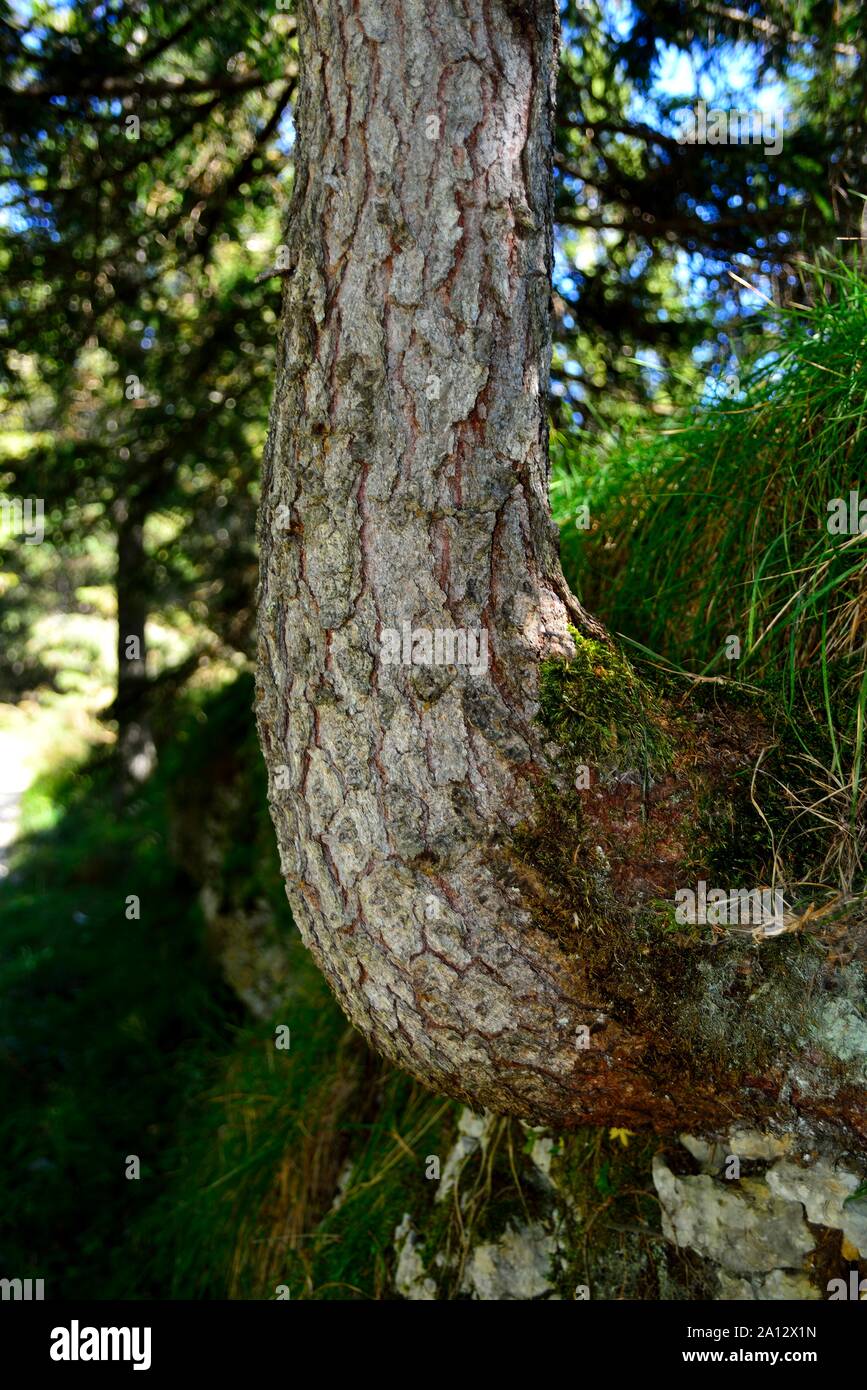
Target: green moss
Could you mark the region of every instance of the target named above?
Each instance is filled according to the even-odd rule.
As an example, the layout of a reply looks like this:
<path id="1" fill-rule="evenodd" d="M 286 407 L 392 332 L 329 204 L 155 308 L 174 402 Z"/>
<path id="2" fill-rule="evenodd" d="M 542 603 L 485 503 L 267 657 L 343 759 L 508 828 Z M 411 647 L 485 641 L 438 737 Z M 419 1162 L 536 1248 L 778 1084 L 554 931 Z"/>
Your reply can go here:
<path id="1" fill-rule="evenodd" d="M 504 869 L 512 882 L 521 888 L 537 923 L 569 949 L 575 946 L 576 930 L 596 931 L 602 921 L 609 941 L 635 926 L 609 889 L 610 865 L 586 823 L 583 782 L 574 785 L 576 769 L 586 768 L 594 784 L 624 772 L 639 773 L 645 791 L 654 779 L 663 777 L 673 761 L 669 724 L 658 696 L 619 649 L 570 629 L 575 646 L 575 658 L 547 660 L 541 667 L 539 720 L 562 751 L 562 761 L 537 791 L 532 816 L 517 827 L 504 851 Z M 647 921 L 661 916 L 664 926 L 670 926 L 671 913 L 647 911 Z"/>
<path id="2" fill-rule="evenodd" d="M 507 873 L 512 881 L 523 890 L 525 898 L 533 904 L 536 923 L 568 945 L 573 942 L 576 922 L 588 922 L 597 918 L 607 902 L 604 870 L 593 847 L 586 838 L 580 794 L 547 781 L 540 789 L 536 798 L 533 817 L 516 827 L 507 851 Z"/>
<path id="3" fill-rule="evenodd" d="M 505 861 L 538 926 L 556 937 L 621 1025 L 650 1041 L 644 1063 L 661 1082 L 670 1074 L 675 1088 L 686 1074 L 705 1084 L 718 1071 L 730 1081 L 733 1067 L 746 1078 L 767 1068 L 807 1025 L 807 1000 L 821 960 L 811 944 L 788 937 L 756 947 L 750 937 L 716 938 L 700 926 L 682 926 L 675 921 L 673 903 L 623 895 L 632 861 L 654 856 L 656 844 L 681 841 L 690 846 L 683 863 L 684 883 L 701 876 L 724 883 L 768 881 L 773 852 L 786 837 L 792 811 L 782 781 L 783 740 L 798 740 L 773 698 L 762 692 L 737 692 L 730 702 L 728 686 L 700 685 L 661 697 L 614 647 L 575 635 L 576 659 L 551 661 L 543 667 L 540 719 L 564 752 L 564 763 L 538 791 L 532 818 L 516 827 Z M 583 795 L 571 787 L 573 768 L 584 763 L 603 773 L 639 767 L 647 780 L 669 781 L 645 827 L 622 841 L 616 835 L 617 816 L 597 797 L 592 814 Z M 729 769 L 766 744 L 770 751 L 764 763 L 771 775 L 754 780 L 751 765 L 733 779 Z M 775 714 L 781 731 L 778 739 L 768 709 Z M 699 718 L 688 708 L 694 696 Z"/>
<path id="4" fill-rule="evenodd" d="M 601 771 L 638 768 L 649 775 L 661 772 L 670 762 L 671 746 L 659 723 L 659 704 L 653 689 L 641 679 L 623 653 L 613 645 L 587 638 L 571 628 L 575 649 L 574 659 L 552 659 L 543 664 L 540 677 L 540 719 L 571 762 L 591 765 Z"/>
<path id="5" fill-rule="evenodd" d="M 662 708 L 656 693 L 615 646 L 588 638 L 570 628 L 575 645 L 575 658 L 547 660 L 541 667 L 539 720 L 563 752 L 562 762 L 538 789 L 532 816 L 517 827 L 504 853 L 506 873 L 524 891 L 537 923 L 567 946 L 574 947 L 576 927 L 592 928 L 604 919 L 610 931 L 625 913 L 614 900 L 608 886 L 610 867 L 586 826 L 582 784 L 573 785 L 577 768 L 587 768 L 593 783 L 623 772 L 638 772 L 645 788 L 671 765 L 672 749 Z"/>

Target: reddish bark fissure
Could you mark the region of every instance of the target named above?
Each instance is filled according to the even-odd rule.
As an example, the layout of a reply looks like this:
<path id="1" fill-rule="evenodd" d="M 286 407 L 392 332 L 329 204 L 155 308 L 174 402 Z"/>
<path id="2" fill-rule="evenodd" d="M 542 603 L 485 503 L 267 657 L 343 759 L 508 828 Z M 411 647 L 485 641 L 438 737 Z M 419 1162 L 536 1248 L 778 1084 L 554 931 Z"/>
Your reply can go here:
<path id="1" fill-rule="evenodd" d="M 572 651 L 569 622 L 599 633 L 564 586 L 548 504 L 546 399 L 550 346 L 552 99 L 558 39 L 555 5 L 508 6 L 499 0 L 310 1 L 299 8 L 301 63 L 296 180 L 287 238 L 293 273 L 286 286 L 278 374 L 263 484 L 258 715 L 283 870 L 296 922 L 347 1014 L 379 1051 L 441 1091 L 540 1121 L 711 1126 L 718 1109 L 709 1087 L 675 1097 L 654 1073 L 649 1039 L 628 1034 L 584 977 L 581 961 L 538 928 L 520 889 L 505 875 L 495 846 L 534 812 L 536 792 L 551 770 L 537 712 L 539 662 Z M 488 668 L 385 663 L 383 636 L 404 626 L 488 633 Z M 584 1027 L 593 1033 L 589 1050 L 575 1044 Z"/>

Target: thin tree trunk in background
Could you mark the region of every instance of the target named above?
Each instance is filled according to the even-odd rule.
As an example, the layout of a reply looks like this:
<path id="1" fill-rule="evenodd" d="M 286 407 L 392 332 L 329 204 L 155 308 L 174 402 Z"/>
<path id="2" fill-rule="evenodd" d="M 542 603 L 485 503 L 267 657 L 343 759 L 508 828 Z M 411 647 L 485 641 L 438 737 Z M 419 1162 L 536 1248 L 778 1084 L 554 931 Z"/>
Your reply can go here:
<path id="1" fill-rule="evenodd" d="M 583 957 L 580 936 L 570 948 L 540 926 L 534 894 L 504 852 L 519 826 L 538 822 L 541 794 L 558 776 L 560 758 L 538 721 L 540 662 L 574 652 L 569 625 L 606 640 L 565 588 L 549 509 L 546 410 L 552 241 L 552 109 L 558 38 L 554 3 L 320 0 L 300 5 L 301 76 L 295 191 L 287 237 L 290 264 L 263 489 L 258 717 L 287 889 L 299 928 L 350 1019 L 379 1051 L 439 1091 L 537 1121 L 703 1129 L 793 1103 L 788 1050 L 800 1055 L 803 1039 L 777 1041 L 768 1076 L 745 1085 L 737 1038 L 721 1038 L 713 1077 L 689 1065 L 689 1019 L 702 1014 L 693 998 L 667 1066 L 659 1066 L 661 1035 L 647 1026 L 639 1006 L 626 1012 Z M 486 635 L 487 662 L 442 665 L 405 663 L 404 632 L 418 629 Z M 863 1129 L 866 1111 L 843 1068 L 819 1089 L 826 1110 L 838 1088 L 849 1088 L 831 1123 Z"/>
<path id="2" fill-rule="evenodd" d="M 143 781 L 154 768 L 155 750 L 149 726 L 146 706 L 147 668 L 146 626 L 148 611 L 145 583 L 144 519 L 130 502 L 121 498 L 114 505 L 117 541 L 116 595 L 117 599 L 117 650 L 118 670 L 115 708 L 118 726 L 117 747 L 122 784 L 127 787 Z"/>

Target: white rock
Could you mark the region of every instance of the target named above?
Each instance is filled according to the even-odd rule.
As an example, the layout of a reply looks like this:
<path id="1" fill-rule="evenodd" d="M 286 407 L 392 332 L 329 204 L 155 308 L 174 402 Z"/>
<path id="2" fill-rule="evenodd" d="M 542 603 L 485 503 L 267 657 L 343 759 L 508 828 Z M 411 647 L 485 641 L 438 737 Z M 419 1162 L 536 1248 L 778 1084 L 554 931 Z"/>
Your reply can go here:
<path id="1" fill-rule="evenodd" d="M 463 1289 L 476 1299 L 487 1301 L 536 1299 L 551 1291 L 551 1267 L 556 1251 L 556 1238 L 535 1221 L 527 1226 L 508 1229 L 498 1241 L 477 1246 L 472 1252 L 464 1274 Z"/>
<path id="2" fill-rule="evenodd" d="M 477 1116 L 469 1107 L 463 1106 L 458 1121 L 458 1136 L 447 1157 L 435 1196 L 435 1202 L 441 1202 L 446 1199 L 455 1187 L 462 1169 L 468 1158 L 480 1147 L 484 1149 L 495 1118 L 493 1114 L 487 1112 Z"/>
<path id="3" fill-rule="evenodd" d="M 867 1256 L 867 1202 L 847 1203 L 846 1199 L 852 1196 L 863 1180 L 853 1173 L 821 1161 L 809 1167 L 802 1167 L 790 1161 L 782 1160 L 770 1169 L 766 1176 L 769 1187 L 775 1193 L 790 1200 L 802 1203 L 808 1220 L 814 1224 L 841 1230 L 862 1256 Z"/>
<path id="4" fill-rule="evenodd" d="M 747 1274 L 764 1273 L 780 1268 L 799 1268 L 806 1254 L 815 1247 L 799 1205 L 772 1194 L 762 1180 L 745 1178 L 736 1185 L 716 1181 L 708 1175 L 676 1177 L 659 1154 L 653 1160 L 653 1180 L 661 1202 L 663 1234 L 678 1246 L 691 1248 L 733 1273 Z"/>
<path id="5" fill-rule="evenodd" d="M 395 1245 L 398 1250 L 398 1258 L 395 1276 L 395 1289 L 400 1296 L 410 1301 L 435 1301 L 437 1297 L 437 1288 L 433 1279 L 427 1276 L 423 1262 L 417 1248 L 418 1237 L 413 1226 L 409 1213 L 405 1213 L 395 1232 Z"/>

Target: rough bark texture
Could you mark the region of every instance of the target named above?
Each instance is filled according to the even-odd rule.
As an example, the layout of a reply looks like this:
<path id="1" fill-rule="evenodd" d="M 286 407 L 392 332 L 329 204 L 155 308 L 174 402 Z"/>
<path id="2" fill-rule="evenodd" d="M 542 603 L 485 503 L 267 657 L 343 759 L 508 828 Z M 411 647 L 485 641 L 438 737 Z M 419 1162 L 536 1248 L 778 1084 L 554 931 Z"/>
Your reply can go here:
<path id="1" fill-rule="evenodd" d="M 791 1097 L 791 1077 L 781 1071 L 766 1095 L 733 1077 L 729 1094 L 717 1098 L 718 1082 L 659 1067 L 653 1035 L 625 1021 L 580 956 L 540 926 L 521 881 L 504 872 L 501 845 L 534 816 L 553 759 L 537 717 L 541 661 L 573 652 L 569 624 L 601 634 L 565 589 L 549 512 L 546 420 L 551 252 L 551 118 L 557 44 L 555 5 L 451 0 L 320 0 L 300 5 L 301 76 L 295 192 L 286 240 L 294 272 L 286 285 L 279 368 L 263 486 L 258 716 L 287 888 L 299 928 L 349 1017 L 378 1050 L 439 1091 L 542 1122 L 710 1127 Z M 485 630 L 490 661 L 483 675 L 464 666 L 384 664 L 383 633 L 413 628 Z M 575 1043 L 582 1025 L 592 1033 L 589 1049 Z"/>

